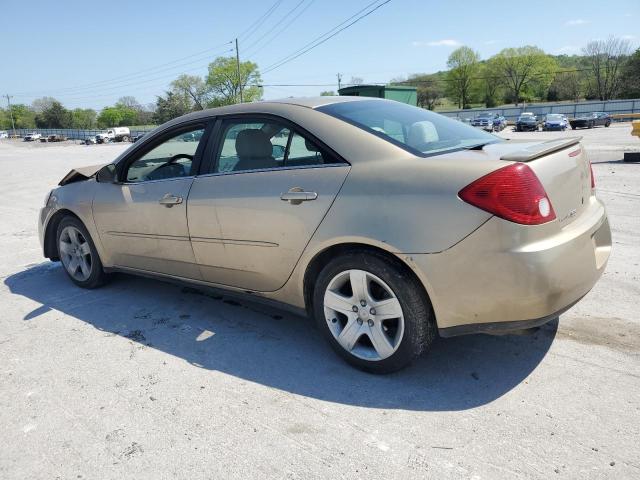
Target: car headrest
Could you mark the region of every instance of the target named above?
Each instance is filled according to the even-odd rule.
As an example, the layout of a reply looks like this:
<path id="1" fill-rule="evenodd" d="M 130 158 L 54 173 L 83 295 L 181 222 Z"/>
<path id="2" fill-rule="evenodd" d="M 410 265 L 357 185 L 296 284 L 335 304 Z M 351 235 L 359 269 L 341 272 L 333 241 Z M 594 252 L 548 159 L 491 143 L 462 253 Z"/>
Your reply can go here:
<path id="1" fill-rule="evenodd" d="M 305 146 L 308 151 L 313 152 L 318 152 L 320 151 L 318 147 L 311 142 L 309 140 L 305 139 Z"/>
<path id="2" fill-rule="evenodd" d="M 246 129 L 239 132 L 236 138 L 235 145 L 237 154 L 239 158 L 257 158 L 272 157 L 272 145 L 268 136 L 260 129 Z"/>
<path id="3" fill-rule="evenodd" d="M 433 123 L 428 121 L 421 121 L 413 124 L 410 128 L 407 143 L 410 146 L 419 150 L 423 150 L 425 144 L 438 141 L 439 137 L 436 129 Z"/>

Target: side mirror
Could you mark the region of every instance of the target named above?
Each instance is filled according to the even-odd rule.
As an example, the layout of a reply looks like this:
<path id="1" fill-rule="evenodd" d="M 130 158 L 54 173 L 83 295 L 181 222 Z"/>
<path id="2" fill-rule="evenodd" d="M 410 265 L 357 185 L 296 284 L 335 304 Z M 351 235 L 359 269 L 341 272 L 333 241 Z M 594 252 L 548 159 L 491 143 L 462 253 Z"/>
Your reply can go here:
<path id="1" fill-rule="evenodd" d="M 99 183 L 117 183 L 117 172 L 115 164 L 110 164 L 101 168 L 96 174 L 96 181 Z"/>

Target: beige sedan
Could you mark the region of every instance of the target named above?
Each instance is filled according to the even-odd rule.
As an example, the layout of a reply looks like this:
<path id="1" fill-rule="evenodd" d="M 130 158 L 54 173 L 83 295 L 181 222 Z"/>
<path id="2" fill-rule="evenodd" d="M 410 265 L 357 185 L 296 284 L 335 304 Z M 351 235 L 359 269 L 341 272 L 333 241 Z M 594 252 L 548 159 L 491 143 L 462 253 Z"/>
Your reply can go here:
<path id="1" fill-rule="evenodd" d="M 372 372 L 386 372 L 400 369 L 429 348 L 435 337 L 475 333 L 503 333 L 537 326 L 559 316 L 590 290 L 605 269 L 612 243 L 605 208 L 596 196 L 593 175 L 579 139 L 522 143 L 507 141 L 429 111 L 386 100 L 351 97 L 326 97 L 235 105 L 193 113 L 163 124 L 108 165 L 72 170 L 47 197 L 40 215 L 40 234 L 46 258 L 60 260 L 73 283 L 88 289 L 102 285 L 110 272 L 121 271 L 227 289 L 274 301 L 311 315 L 334 349 L 352 365 Z"/>

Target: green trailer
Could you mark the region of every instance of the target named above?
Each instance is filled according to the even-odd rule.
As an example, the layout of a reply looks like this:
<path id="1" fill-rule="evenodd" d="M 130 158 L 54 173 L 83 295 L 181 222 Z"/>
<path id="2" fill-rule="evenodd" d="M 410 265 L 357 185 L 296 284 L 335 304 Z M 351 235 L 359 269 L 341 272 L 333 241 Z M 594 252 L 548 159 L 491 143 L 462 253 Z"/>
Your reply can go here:
<path id="1" fill-rule="evenodd" d="M 356 85 L 342 88 L 338 91 L 339 95 L 344 96 L 358 96 L 382 98 L 393 100 L 415 106 L 417 106 L 417 90 L 415 87 L 407 86 L 383 85 Z"/>

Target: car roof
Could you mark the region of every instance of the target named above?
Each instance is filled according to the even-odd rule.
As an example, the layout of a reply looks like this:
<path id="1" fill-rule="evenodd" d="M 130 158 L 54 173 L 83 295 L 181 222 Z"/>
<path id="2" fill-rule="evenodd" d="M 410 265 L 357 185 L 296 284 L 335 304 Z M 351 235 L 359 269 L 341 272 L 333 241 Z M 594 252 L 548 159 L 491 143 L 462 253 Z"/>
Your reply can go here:
<path id="1" fill-rule="evenodd" d="M 325 105 L 341 103 L 364 101 L 374 101 L 387 102 L 392 101 L 373 97 L 341 96 L 321 96 L 317 97 L 288 98 L 273 100 L 243 103 L 201 110 L 178 117 L 166 123 L 163 126 L 175 125 L 184 122 L 222 115 L 248 113 L 269 113 L 272 108 L 285 105 L 314 109 Z"/>

